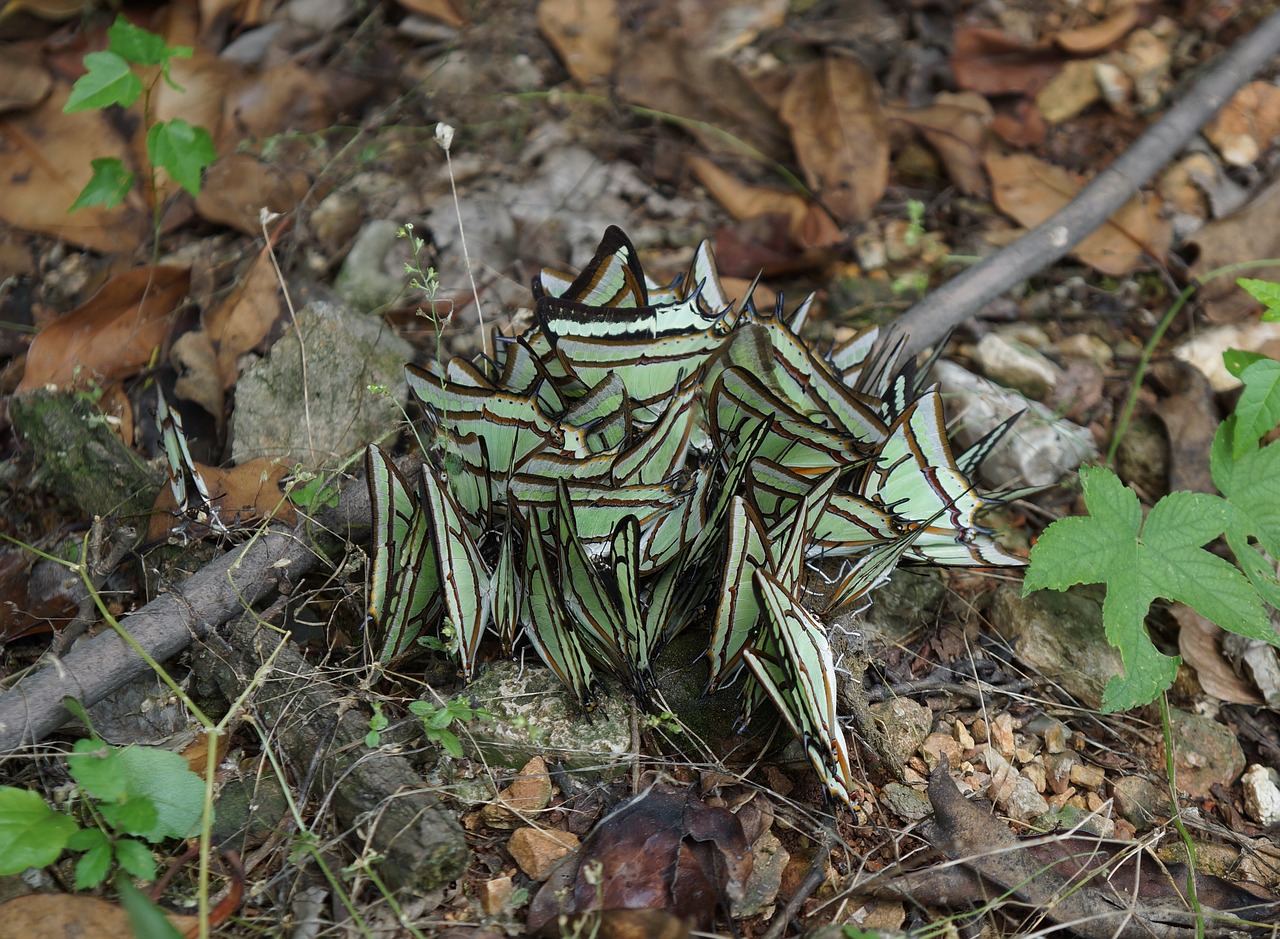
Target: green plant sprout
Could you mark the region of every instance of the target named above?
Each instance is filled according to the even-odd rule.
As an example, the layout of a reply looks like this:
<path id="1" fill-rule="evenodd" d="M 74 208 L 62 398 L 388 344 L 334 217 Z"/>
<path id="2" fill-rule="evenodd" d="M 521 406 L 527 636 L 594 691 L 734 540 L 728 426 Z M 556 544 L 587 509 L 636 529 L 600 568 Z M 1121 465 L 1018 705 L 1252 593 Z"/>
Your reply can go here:
<path id="1" fill-rule="evenodd" d="M 438 705 L 425 701 L 414 701 L 409 706 L 409 710 L 422 720 L 426 739 L 442 747 L 448 754 L 456 759 L 462 758 L 463 752 L 458 736 L 449 728 L 455 721 L 466 724 L 474 720 L 485 722 L 493 720 L 494 715 L 485 709 L 473 706 L 470 702 L 462 698 L 455 698 L 442 705 Z"/>
<path id="2" fill-rule="evenodd" d="M 1144 520 L 1137 497 L 1106 467 L 1082 467 L 1081 476 L 1088 516 L 1060 519 L 1048 527 L 1032 550 L 1023 595 L 1039 589 L 1065 590 L 1078 583 L 1102 583 L 1107 588 L 1102 615 L 1108 641 L 1120 651 L 1126 674 L 1111 678 L 1104 692 L 1103 711 L 1118 711 L 1151 703 L 1172 685 L 1180 659 L 1160 652 L 1147 634 L 1144 621 L 1151 603 L 1158 597 L 1183 602 L 1227 631 L 1280 646 L 1263 603 L 1280 609 L 1280 585 L 1270 558 L 1280 557 L 1280 492 L 1274 484 L 1280 477 L 1280 442 L 1259 444 L 1280 422 L 1280 362 L 1232 350 L 1223 356 L 1228 366 L 1246 385 L 1236 409 L 1219 427 L 1210 452 L 1211 476 L 1222 495 L 1173 491 L 1159 500 Z M 1241 285 L 1267 306 L 1263 320 L 1280 320 L 1280 286 L 1260 281 L 1241 281 Z M 1235 565 L 1203 548 L 1223 536 L 1235 556 Z"/>
<path id="3" fill-rule="evenodd" d="M 69 113 L 87 110 L 104 110 L 114 105 L 129 108 L 142 96 L 150 190 L 155 204 L 157 168 L 162 169 L 193 197 L 199 195 L 202 171 L 218 157 L 209 131 L 179 118 L 152 123 L 151 97 L 157 81 L 162 80 L 177 92 L 185 91 L 170 77 L 172 59 L 192 57 L 193 48 L 168 46 L 162 37 L 132 24 L 121 14 L 108 29 L 108 49 L 87 54 L 83 61 L 87 71 L 76 82 L 62 111 Z M 97 158 L 90 161 L 94 173 L 68 211 L 95 205 L 110 208 L 121 203 L 135 183 L 135 175 L 117 158 Z M 159 72 L 145 87 L 137 69 L 159 66 Z M 158 230 L 160 206 L 156 204 L 154 210 Z"/>
<path id="4" fill-rule="evenodd" d="M 382 706 L 380 702 L 374 701 L 371 705 L 373 713 L 368 722 L 369 730 L 364 739 L 366 746 L 372 749 L 377 748 L 381 742 L 381 734 L 389 725 L 389 719 L 382 713 Z"/>
<path id="5" fill-rule="evenodd" d="M 103 884 L 114 864 L 132 876 L 145 881 L 155 880 L 157 865 L 146 842 L 156 843 L 166 839 L 189 837 L 199 829 L 204 804 L 205 784 L 180 755 L 165 750 L 136 746 L 117 748 L 95 737 L 78 741 L 67 759 L 69 772 L 77 782 L 90 825 L 81 828 L 74 819 L 49 807 L 37 793 L 13 787 L 0 787 L 0 874 L 16 874 L 29 867 L 44 867 L 54 862 L 65 848 L 82 854 L 75 868 L 76 889 L 91 889 Z"/>

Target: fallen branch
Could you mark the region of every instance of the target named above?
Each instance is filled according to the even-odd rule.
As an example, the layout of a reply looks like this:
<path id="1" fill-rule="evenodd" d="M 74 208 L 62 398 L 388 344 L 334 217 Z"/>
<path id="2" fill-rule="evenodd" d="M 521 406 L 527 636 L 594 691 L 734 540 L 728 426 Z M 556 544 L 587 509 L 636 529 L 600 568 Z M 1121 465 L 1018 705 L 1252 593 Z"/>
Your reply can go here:
<path id="1" fill-rule="evenodd" d="M 1141 189 L 1256 72 L 1280 54 L 1280 11 L 1276 12 L 1219 58 L 1218 63 L 1174 106 L 1107 169 L 1094 178 L 1070 204 L 1005 248 L 936 289 L 887 329 L 882 344 L 887 350 L 899 338 L 905 339 L 907 353 L 916 353 L 940 341 L 952 329 L 978 312 L 983 305 L 1061 258 L 1094 231 Z"/>
<path id="2" fill-rule="evenodd" d="M 347 484 L 336 507 L 289 530 L 272 527 L 191 575 L 175 592 L 162 595 L 121 621 L 121 626 L 154 660 L 163 662 L 185 649 L 192 641 L 267 598 L 285 582 L 295 582 L 370 523 L 370 505 L 363 479 Z M 149 670 L 147 663 L 112 629 L 76 645 L 71 651 L 24 678 L 0 696 L 0 755 L 43 739 L 71 717 L 62 702 L 68 695 L 89 706 Z"/>

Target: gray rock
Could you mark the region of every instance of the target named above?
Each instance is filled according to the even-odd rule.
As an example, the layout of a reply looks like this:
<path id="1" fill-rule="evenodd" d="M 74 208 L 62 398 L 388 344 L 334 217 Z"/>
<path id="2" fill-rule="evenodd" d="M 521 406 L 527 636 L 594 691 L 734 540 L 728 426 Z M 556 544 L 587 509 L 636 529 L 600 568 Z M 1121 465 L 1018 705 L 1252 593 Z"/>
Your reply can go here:
<path id="1" fill-rule="evenodd" d="M 1170 718 L 1177 786 L 1179 790 L 1196 798 L 1210 798 L 1214 784 L 1229 787 L 1244 770 L 1246 763 L 1243 751 L 1236 735 L 1224 725 L 1213 720 L 1170 707 Z"/>
<path id="2" fill-rule="evenodd" d="M 412 355 L 412 347 L 377 319 L 361 316 L 337 304 L 315 301 L 297 312 L 297 329 L 289 329 L 275 344 L 266 357 L 247 370 L 236 386 L 233 456 L 236 463 L 259 457 L 276 457 L 312 468 L 336 464 L 403 420 L 401 408 L 408 394 L 402 366 Z M 391 395 L 369 391 L 369 385 L 383 385 Z M 304 375 L 302 347 L 306 350 L 306 370 Z"/>
<path id="3" fill-rule="evenodd" d="M 476 706 L 492 713 L 495 719 L 471 724 L 466 735 L 459 735 L 464 747 L 491 763 L 517 770 L 535 756 L 562 764 L 567 772 L 580 775 L 590 782 L 613 779 L 628 771 L 636 757 L 631 748 L 630 703 L 617 696 L 604 697 L 593 711 L 585 714 L 550 669 L 508 662 L 498 662 L 487 667 L 467 688 L 465 694 Z"/>
<path id="4" fill-rule="evenodd" d="M 1271 827 L 1280 823 L 1280 773 L 1273 769 L 1254 763 L 1246 772 L 1242 778 L 1243 799 L 1246 813 L 1264 827 Z"/>
<path id="5" fill-rule="evenodd" d="M 992 332 L 983 336 L 974 349 L 974 359 L 985 376 L 999 384 L 1016 389 L 1031 398 L 1040 399 L 1055 385 L 1061 373 L 1060 369 L 1044 355 L 1025 343 L 998 332 Z"/>
<path id="6" fill-rule="evenodd" d="M 908 822 L 919 821 L 932 813 L 933 808 L 927 796 L 905 784 L 892 782 L 883 787 L 879 795 L 880 801 L 897 817 Z"/>
<path id="7" fill-rule="evenodd" d="M 754 863 L 752 872 L 745 885 L 742 900 L 733 904 L 732 914 L 735 919 L 749 918 L 770 911 L 776 901 L 783 873 L 790 859 L 790 854 L 772 832 L 766 832 L 754 843 Z"/>
<path id="8" fill-rule="evenodd" d="M 1115 780 L 1112 784 L 1112 793 L 1117 812 L 1140 832 L 1148 830 L 1168 816 L 1169 812 L 1168 793 L 1143 777 L 1129 776 Z"/>
<path id="9" fill-rule="evenodd" d="M 1055 682 L 1086 706 L 1096 709 L 1101 705 L 1103 691 L 1109 678 L 1124 672 L 1120 652 L 1107 643 L 1099 602 L 1080 592 L 1038 591 L 1024 598 L 1014 588 L 1003 586 L 992 593 L 985 612 L 995 630 L 1010 642 L 1018 657 L 1031 668 Z"/>
<path id="10" fill-rule="evenodd" d="M 928 735 L 933 723 L 933 714 L 929 709 L 908 698 L 899 697 L 870 705 L 870 709 L 873 719 L 881 728 L 888 745 L 898 764 L 903 766 L 912 757 Z"/>
<path id="11" fill-rule="evenodd" d="M 396 301 L 403 294 L 407 296 L 409 278 L 405 271 L 405 264 L 412 259 L 411 240 L 397 236 L 401 227 L 396 222 L 384 219 L 375 219 L 365 224 L 358 234 L 334 282 L 334 287 L 341 298 L 353 308 L 365 312 L 373 312 Z"/>
<path id="12" fill-rule="evenodd" d="M 1092 435 L 1084 428 L 1056 416 L 1043 405 L 973 374 L 954 363 L 939 360 L 933 372 L 948 399 L 948 414 L 956 429 L 953 435 L 960 448 L 967 447 L 999 423 L 1016 413 L 1023 412 L 1021 416 L 980 468 L 980 476 L 986 484 L 995 488 L 1029 486 L 1052 486 L 1098 453 Z"/>

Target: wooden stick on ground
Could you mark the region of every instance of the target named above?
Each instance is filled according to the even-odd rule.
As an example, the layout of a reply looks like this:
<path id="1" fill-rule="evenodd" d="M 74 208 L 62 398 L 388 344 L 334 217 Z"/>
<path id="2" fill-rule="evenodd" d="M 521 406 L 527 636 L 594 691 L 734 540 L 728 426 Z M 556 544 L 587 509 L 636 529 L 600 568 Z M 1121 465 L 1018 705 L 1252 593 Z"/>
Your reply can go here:
<path id="1" fill-rule="evenodd" d="M 1061 258 L 1136 194 L 1252 76 L 1280 53 L 1280 11 L 1275 12 L 1219 58 L 1218 62 L 1193 88 L 1106 170 L 1093 179 L 1070 204 L 1010 245 L 936 289 L 887 329 L 882 344 L 887 349 L 900 337 L 905 338 L 907 355 L 917 353 L 941 340 L 952 329 L 975 314 L 986 303 Z"/>

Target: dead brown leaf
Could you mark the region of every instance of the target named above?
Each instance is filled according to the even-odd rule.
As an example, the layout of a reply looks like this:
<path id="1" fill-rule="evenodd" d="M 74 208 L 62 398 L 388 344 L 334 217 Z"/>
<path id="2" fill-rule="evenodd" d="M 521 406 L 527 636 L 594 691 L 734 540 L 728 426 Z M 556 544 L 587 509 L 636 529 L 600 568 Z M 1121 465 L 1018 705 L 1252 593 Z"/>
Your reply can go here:
<path id="1" fill-rule="evenodd" d="M 225 469 L 195 463 L 194 468 L 203 478 L 219 520 L 229 527 L 236 524 L 249 525 L 269 518 L 288 525 L 296 524 L 297 516 L 295 507 L 283 494 L 282 484 L 289 470 L 269 459 L 259 458 Z M 178 511 L 170 486 L 164 485 L 158 494 L 148 530 L 148 541 L 163 540 L 175 526 L 175 516 Z M 189 523 L 195 535 L 207 534 L 207 527 L 199 520 Z M 196 510 L 207 511 L 207 507 L 193 506 Z"/>
<path id="2" fill-rule="evenodd" d="M 61 238 L 79 246 L 104 253 L 127 253 L 137 249 L 148 227 L 140 202 L 132 197 L 109 211 L 97 205 L 68 214 L 68 210 L 93 174 L 90 158 L 114 157 L 130 163 L 129 153 L 101 111 L 62 114 L 71 86 L 60 81 L 39 107 L 0 118 L 0 178 L 8 181 L 0 205 L 0 219 L 17 228 Z"/>
<path id="3" fill-rule="evenodd" d="M 132 269 L 112 279 L 81 306 L 44 327 L 31 343 L 23 379 L 17 389 L 19 393 L 48 385 L 67 386 L 78 380 L 121 378 L 135 373 L 150 361 L 156 348 L 161 344 L 168 326 L 168 316 L 186 296 L 190 277 L 188 268 L 166 267 Z"/>
<path id="4" fill-rule="evenodd" d="M 256 348 L 265 341 L 281 312 L 281 289 L 268 249 L 264 248 L 252 264 L 233 293 L 221 304 L 203 317 L 203 328 L 216 353 L 217 371 L 223 391 L 233 387 L 238 377 L 237 361 L 240 356 Z"/>
<path id="5" fill-rule="evenodd" d="M 854 61 L 836 57 L 830 57 L 801 67 L 785 91 L 779 116 L 790 129 L 798 160 L 809 184 L 837 220 L 850 224 L 867 220 L 883 193 L 888 180 L 889 154 L 888 127 L 879 107 L 879 94 L 873 74 Z"/>
<path id="6" fill-rule="evenodd" d="M 1251 166 L 1280 132 L 1280 88 L 1268 82 L 1255 81 L 1246 85 L 1224 106 L 1205 128 L 1204 133 L 1226 162 L 1235 166 Z"/>
<path id="7" fill-rule="evenodd" d="M 33 107 L 45 98 L 53 87 L 52 78 L 41 60 L 39 46 L 31 43 L 10 43 L 5 47 L 4 55 L 0 57 L 0 113 Z"/>
<path id="8" fill-rule="evenodd" d="M 250 153 L 232 153 L 217 160 L 206 172 L 201 191 L 195 202 L 196 212 L 210 221 L 224 224 L 248 234 L 257 234 L 261 231 L 260 212 L 262 208 L 281 214 L 293 211 L 309 189 L 310 181 L 306 173 L 299 169 L 265 162 Z"/>
<path id="9" fill-rule="evenodd" d="M 397 0 L 403 7 L 411 11 L 443 23 L 448 26 L 459 28 L 467 24 L 468 18 L 459 10 L 459 5 L 452 0 Z"/>
<path id="10" fill-rule="evenodd" d="M 920 133 L 941 158 L 952 181 L 967 195 L 986 197 L 988 190 L 987 178 L 982 165 L 982 152 L 987 129 L 993 118 L 992 108 L 985 98 L 973 92 L 945 93 L 937 94 L 933 104 L 923 108 L 900 108 L 886 104 L 882 109 L 887 120 Z"/>
<path id="11" fill-rule="evenodd" d="M 1204 692 L 1222 701 L 1252 706 L 1263 705 L 1264 701 L 1254 685 L 1236 673 L 1223 653 L 1220 642 L 1225 630 L 1185 605 L 1176 603 L 1170 606 L 1170 611 L 1179 624 L 1178 642 L 1179 651 L 1186 663 L 1193 668 Z"/>
<path id="12" fill-rule="evenodd" d="M 46 893 L 22 896 L 0 905 L 0 921 L 5 925 L 0 931 L 5 937 L 44 937 L 50 939 L 77 937 L 81 939 L 132 939 L 136 934 L 124 909 L 103 899 L 90 896 Z M 199 928 L 199 917 L 168 914 L 172 923 L 183 935 L 193 935 Z"/>
<path id="13" fill-rule="evenodd" d="M 1089 55 L 1101 52 L 1116 44 L 1139 22 L 1139 5 L 1133 0 L 1112 4 L 1112 12 L 1104 19 L 1090 26 L 1059 32 L 1052 37 L 1055 44 L 1065 51 L 1079 55 Z"/>
<path id="14" fill-rule="evenodd" d="M 576 81 L 585 86 L 603 81 L 612 74 L 617 55 L 621 25 L 616 0 L 541 0 L 537 9 L 538 25 Z"/>
<path id="15" fill-rule="evenodd" d="M 1081 261 L 1108 275 L 1121 276 L 1165 258 L 1172 238 L 1171 224 L 1160 217 L 1161 202 L 1158 196 L 1139 193 L 1070 253 Z M 992 181 L 994 199 L 998 208 L 1027 228 L 1040 224 L 1069 203 L 1081 189 L 1081 183 L 1064 170 L 1026 154 L 1007 155 L 990 150 L 985 157 L 985 164 Z"/>
<path id="16" fill-rule="evenodd" d="M 1193 278 L 1199 280 L 1212 271 L 1227 264 L 1280 256 L 1280 180 L 1275 180 L 1257 193 L 1249 203 L 1235 213 L 1208 223 L 1187 239 L 1187 243 L 1197 248 L 1199 252 L 1189 271 Z M 1211 321 L 1220 323 L 1234 321 L 1258 307 L 1257 301 L 1236 286 L 1234 278 L 1220 277 L 1206 281 L 1200 288 L 1199 296 Z M 1273 280 L 1280 278 L 1280 267 L 1251 270 L 1249 277 Z"/>
<path id="17" fill-rule="evenodd" d="M 957 29 L 954 37 L 951 64 L 953 75 L 961 88 L 987 95 L 1023 94 L 1032 96 L 1057 73 L 1067 59 L 1066 55 L 1050 43 L 1028 44 L 1001 31 L 984 28 Z"/>
<path id="18" fill-rule="evenodd" d="M 783 215 L 787 220 L 787 235 L 797 247 L 805 250 L 823 248 L 842 242 L 844 237 L 839 228 L 823 208 L 797 193 L 746 184 L 704 157 L 692 154 L 686 158 L 689 167 L 699 181 L 718 202 L 736 219 L 748 219 L 766 215 Z"/>

